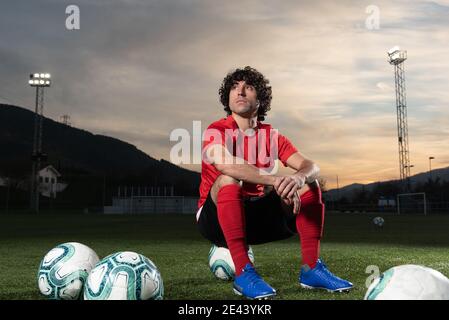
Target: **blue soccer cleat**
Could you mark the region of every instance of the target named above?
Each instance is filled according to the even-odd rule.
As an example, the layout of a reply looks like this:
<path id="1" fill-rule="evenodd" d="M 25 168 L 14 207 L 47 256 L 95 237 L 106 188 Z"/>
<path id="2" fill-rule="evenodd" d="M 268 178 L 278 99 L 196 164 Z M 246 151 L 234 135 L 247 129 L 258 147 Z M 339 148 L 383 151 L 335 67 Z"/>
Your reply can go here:
<path id="1" fill-rule="evenodd" d="M 249 262 L 243 269 L 243 272 L 238 276 L 234 279 L 233 289 L 236 294 L 243 296 L 249 299 L 267 299 L 276 295 L 276 290 L 266 283 Z"/>
<path id="2" fill-rule="evenodd" d="M 301 269 L 299 277 L 299 282 L 302 287 L 308 289 L 322 289 L 326 290 L 330 292 L 347 292 L 353 288 L 353 284 L 336 276 L 328 270 L 325 264 L 319 259 L 318 260 L 316 266 L 312 270 L 308 265 L 304 265 Z"/>

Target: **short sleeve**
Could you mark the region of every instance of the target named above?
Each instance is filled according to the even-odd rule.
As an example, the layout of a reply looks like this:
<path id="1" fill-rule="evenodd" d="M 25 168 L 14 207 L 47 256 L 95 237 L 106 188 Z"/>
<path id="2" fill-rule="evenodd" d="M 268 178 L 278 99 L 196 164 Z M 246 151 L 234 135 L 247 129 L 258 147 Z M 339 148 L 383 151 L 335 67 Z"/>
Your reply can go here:
<path id="1" fill-rule="evenodd" d="M 278 136 L 278 155 L 279 159 L 283 164 L 286 168 L 287 166 L 287 160 L 290 156 L 298 151 L 288 138 L 280 134 Z"/>

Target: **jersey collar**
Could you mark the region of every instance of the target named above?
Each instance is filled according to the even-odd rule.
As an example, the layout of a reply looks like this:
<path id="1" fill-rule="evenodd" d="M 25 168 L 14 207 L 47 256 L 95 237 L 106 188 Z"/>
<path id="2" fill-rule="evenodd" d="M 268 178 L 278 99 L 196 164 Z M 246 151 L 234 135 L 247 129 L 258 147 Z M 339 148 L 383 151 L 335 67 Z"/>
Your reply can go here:
<path id="1" fill-rule="evenodd" d="M 228 115 L 226 119 L 227 124 L 234 130 L 239 128 L 237 123 L 233 117 L 232 114 L 230 115 Z M 262 127 L 262 123 L 258 120 L 257 121 L 257 125 L 255 129 L 260 129 Z"/>

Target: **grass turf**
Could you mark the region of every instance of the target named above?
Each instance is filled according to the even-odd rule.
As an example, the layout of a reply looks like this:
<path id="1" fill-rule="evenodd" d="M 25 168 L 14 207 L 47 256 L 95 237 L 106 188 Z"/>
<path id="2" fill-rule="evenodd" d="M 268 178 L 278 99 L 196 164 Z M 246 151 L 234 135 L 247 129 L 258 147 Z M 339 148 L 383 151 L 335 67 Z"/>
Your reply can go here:
<path id="1" fill-rule="evenodd" d="M 113 252 L 129 250 L 138 252 L 150 258 L 158 267 L 163 277 L 166 299 L 241 299 L 232 292 L 232 283 L 216 280 L 208 268 L 207 260 L 210 244 L 198 234 L 193 215 L 89 215 L 60 213 L 32 215 L 18 214 L 0 215 L 0 299 L 43 299 L 37 288 L 37 270 L 42 257 L 57 244 L 73 241 L 84 243 L 94 249 L 101 258 Z M 377 228 L 372 223 L 373 214 L 327 214 L 325 224 L 325 231 L 321 247 L 321 256 L 332 272 L 353 282 L 356 288 L 346 295 L 301 289 L 297 282 L 300 259 L 299 241 L 296 235 L 288 240 L 253 246 L 258 272 L 278 291 L 278 299 L 362 299 L 366 291 L 367 267 L 371 265 L 378 266 L 381 272 L 391 267 L 403 264 L 421 264 L 435 269 L 449 276 L 449 216 L 409 216 L 383 215 L 385 222 L 384 228 Z"/>

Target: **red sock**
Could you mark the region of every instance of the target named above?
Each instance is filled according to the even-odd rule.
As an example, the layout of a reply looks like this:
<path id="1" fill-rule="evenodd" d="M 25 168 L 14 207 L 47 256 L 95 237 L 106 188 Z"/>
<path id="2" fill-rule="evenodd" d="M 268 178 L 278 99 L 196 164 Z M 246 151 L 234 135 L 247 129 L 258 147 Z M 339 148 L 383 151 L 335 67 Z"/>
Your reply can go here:
<path id="1" fill-rule="evenodd" d="M 245 229 L 245 221 L 244 210 L 242 200 L 241 187 L 236 184 L 223 186 L 218 192 L 217 197 L 217 213 L 219 222 L 232 258 L 236 269 L 236 276 L 240 275 L 245 265 L 250 262 L 247 252 Z"/>
<path id="2" fill-rule="evenodd" d="M 300 236 L 302 259 L 303 264 L 307 264 L 310 268 L 314 268 L 319 257 L 320 249 L 320 241 L 323 232 L 324 216 L 324 205 L 321 199 L 321 190 L 317 188 L 308 191 L 301 196 L 301 205 L 300 212 L 296 218 L 296 227 Z"/>

